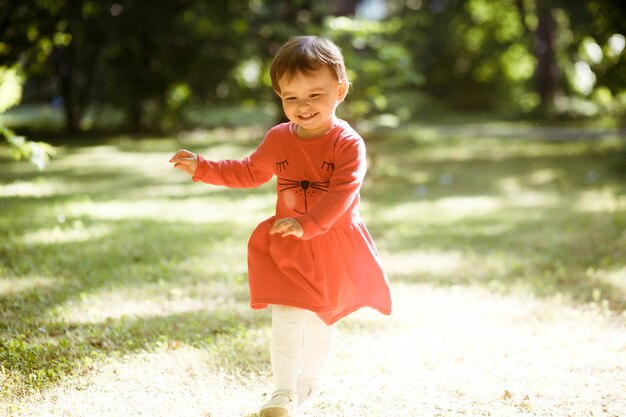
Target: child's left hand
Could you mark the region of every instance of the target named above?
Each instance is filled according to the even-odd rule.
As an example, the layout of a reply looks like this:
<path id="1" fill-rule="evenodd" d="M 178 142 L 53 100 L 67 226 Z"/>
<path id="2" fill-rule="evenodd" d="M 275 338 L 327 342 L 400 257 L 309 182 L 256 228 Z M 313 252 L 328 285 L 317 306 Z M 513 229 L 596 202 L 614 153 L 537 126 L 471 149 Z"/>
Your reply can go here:
<path id="1" fill-rule="evenodd" d="M 279 233 L 281 237 L 285 237 L 291 235 L 300 238 L 305 234 L 301 225 L 296 219 L 292 218 L 283 218 L 275 221 L 271 228 L 269 232 L 271 235 Z"/>

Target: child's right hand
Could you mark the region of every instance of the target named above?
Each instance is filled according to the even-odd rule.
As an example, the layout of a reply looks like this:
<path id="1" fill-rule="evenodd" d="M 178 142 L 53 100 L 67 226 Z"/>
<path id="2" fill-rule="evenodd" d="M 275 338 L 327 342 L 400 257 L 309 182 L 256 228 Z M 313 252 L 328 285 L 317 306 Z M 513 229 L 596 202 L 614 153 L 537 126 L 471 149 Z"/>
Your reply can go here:
<path id="1" fill-rule="evenodd" d="M 192 176 L 194 175 L 197 169 L 198 165 L 198 156 L 190 151 L 183 149 L 178 151 L 170 158 L 169 162 L 174 164 L 173 168 L 179 169 L 183 171 Z"/>

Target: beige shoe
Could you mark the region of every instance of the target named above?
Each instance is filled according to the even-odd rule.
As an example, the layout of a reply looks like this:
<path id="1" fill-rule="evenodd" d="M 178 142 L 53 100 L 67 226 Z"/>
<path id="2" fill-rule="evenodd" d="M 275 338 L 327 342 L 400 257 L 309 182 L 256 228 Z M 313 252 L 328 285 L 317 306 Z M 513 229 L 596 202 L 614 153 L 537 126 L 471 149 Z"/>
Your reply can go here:
<path id="1" fill-rule="evenodd" d="M 298 407 L 316 397 L 321 391 L 321 387 L 319 383 L 319 379 L 315 379 L 307 378 L 302 376 L 298 376 L 297 385 L 298 403 Z"/>
<path id="2" fill-rule="evenodd" d="M 274 391 L 270 400 L 265 403 L 261 408 L 259 415 L 259 417 L 292 417 L 298 402 L 298 396 L 296 392 L 291 390 L 282 389 Z"/>

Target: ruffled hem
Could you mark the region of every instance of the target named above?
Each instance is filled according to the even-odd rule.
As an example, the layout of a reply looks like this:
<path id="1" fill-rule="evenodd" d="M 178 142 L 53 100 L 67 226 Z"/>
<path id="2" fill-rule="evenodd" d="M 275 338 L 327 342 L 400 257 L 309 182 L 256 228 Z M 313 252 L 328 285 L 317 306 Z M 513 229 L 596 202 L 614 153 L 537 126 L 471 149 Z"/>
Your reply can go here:
<path id="1" fill-rule="evenodd" d="M 333 310 L 329 310 L 324 308 L 319 308 L 288 300 L 274 299 L 268 299 L 264 300 L 250 301 L 250 307 L 255 310 L 261 310 L 273 305 L 278 305 L 301 308 L 314 312 L 329 326 L 337 322 L 343 318 L 363 308 L 371 308 L 385 315 L 391 315 L 392 311 L 391 306 L 385 307 L 367 303 L 354 306 L 341 312 L 333 314 Z"/>
<path id="2" fill-rule="evenodd" d="M 328 232 L 309 240 L 304 240 L 289 236 L 284 238 L 277 235 L 269 235 L 269 231 L 274 219 L 273 217 L 259 224 L 252 235 L 248 247 L 249 281 L 252 309 L 262 309 L 271 304 L 285 305 L 308 309 L 318 314 L 322 320 L 330 324 L 363 307 L 371 307 L 385 314 L 391 314 L 391 300 L 387 277 L 383 271 L 377 251 L 363 222 L 358 221 L 332 228 Z"/>

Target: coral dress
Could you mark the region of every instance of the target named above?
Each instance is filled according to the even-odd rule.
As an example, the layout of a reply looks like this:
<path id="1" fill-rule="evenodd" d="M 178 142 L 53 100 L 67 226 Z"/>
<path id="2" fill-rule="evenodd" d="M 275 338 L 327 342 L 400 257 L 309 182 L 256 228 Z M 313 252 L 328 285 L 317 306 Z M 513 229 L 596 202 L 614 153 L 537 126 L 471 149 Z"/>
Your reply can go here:
<path id="1" fill-rule="evenodd" d="M 193 180 L 236 188 L 249 188 L 258 186 L 270 180 L 273 176 L 277 176 L 277 192 L 276 215 L 260 223 L 251 235 L 248 246 L 248 270 L 251 308 L 262 309 L 273 303 L 307 309 L 316 313 L 326 324 L 331 324 L 361 307 L 371 307 L 385 314 L 391 314 L 391 300 L 388 280 L 382 268 L 377 250 L 359 214 L 360 189 L 366 172 L 365 146 L 361 137 L 345 121 L 339 121 L 332 129 L 320 137 L 303 139 L 294 134 L 294 123 L 283 123 L 271 129 L 257 149 L 249 156 L 241 160 L 207 161 L 199 155 L 199 164 Z M 303 237 L 270 235 L 269 231 L 276 218 L 292 217 L 299 221 L 304 231 Z"/>

